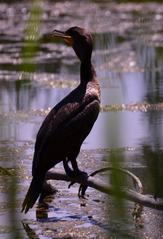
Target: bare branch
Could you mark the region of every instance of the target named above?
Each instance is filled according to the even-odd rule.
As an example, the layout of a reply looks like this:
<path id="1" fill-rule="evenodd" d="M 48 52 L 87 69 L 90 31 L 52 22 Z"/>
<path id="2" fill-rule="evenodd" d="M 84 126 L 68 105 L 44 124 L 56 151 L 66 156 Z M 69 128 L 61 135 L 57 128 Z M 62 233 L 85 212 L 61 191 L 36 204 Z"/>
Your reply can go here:
<path id="1" fill-rule="evenodd" d="M 51 171 L 48 171 L 46 176 L 46 180 L 59 180 L 81 184 L 95 189 L 109 195 L 115 196 L 117 195 L 117 191 L 113 188 L 113 186 L 107 184 L 101 181 L 100 179 L 94 178 L 91 176 L 88 177 L 83 175 L 78 177 L 73 178 L 73 179 L 66 175 L 64 171 L 53 170 L 49 170 Z M 138 192 L 131 190 L 124 189 L 120 191 L 122 192 L 118 192 L 118 197 L 119 195 L 125 199 L 132 201 L 136 203 L 140 203 L 141 205 L 159 210 L 163 210 L 163 201 L 162 199 L 158 199 L 156 200 L 150 195 L 144 195 Z"/>

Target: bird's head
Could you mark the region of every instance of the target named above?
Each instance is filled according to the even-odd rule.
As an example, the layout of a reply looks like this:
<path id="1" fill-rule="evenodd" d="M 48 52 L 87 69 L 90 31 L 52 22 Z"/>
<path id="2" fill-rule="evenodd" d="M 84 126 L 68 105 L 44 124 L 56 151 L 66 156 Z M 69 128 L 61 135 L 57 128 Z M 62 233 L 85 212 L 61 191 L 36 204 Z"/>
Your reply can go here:
<path id="1" fill-rule="evenodd" d="M 70 28 L 66 31 L 64 32 L 56 30 L 53 31 L 49 36 L 52 38 L 59 38 L 63 39 L 65 43 L 69 46 L 72 46 L 76 54 L 80 60 L 81 62 L 85 62 L 90 61 L 92 52 L 93 44 L 92 38 L 90 33 L 86 30 L 82 28 L 76 26 Z"/>

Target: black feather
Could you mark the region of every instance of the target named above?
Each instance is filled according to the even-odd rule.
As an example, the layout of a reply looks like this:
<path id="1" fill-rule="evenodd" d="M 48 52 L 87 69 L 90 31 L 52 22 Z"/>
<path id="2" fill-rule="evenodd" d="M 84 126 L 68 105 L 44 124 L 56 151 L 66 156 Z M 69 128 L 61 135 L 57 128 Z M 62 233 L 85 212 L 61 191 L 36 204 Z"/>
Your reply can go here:
<path id="1" fill-rule="evenodd" d="M 39 178 L 34 177 L 32 180 L 29 188 L 23 203 L 22 206 L 22 212 L 24 211 L 26 214 L 30 208 L 32 208 L 39 196 L 42 190 L 43 185 L 44 181 L 44 178 L 41 179 Z"/>
<path id="2" fill-rule="evenodd" d="M 73 38 L 73 48 L 75 51 L 81 62 L 80 73 L 80 85 L 75 89 L 52 109 L 45 119 L 37 135 L 35 147 L 35 151 L 33 160 L 32 173 L 33 178 L 23 204 L 22 209 L 25 213 L 32 207 L 41 193 L 45 175 L 47 171 L 59 162 L 67 160 L 71 162 L 74 172 L 78 173 L 80 172 L 76 160 L 82 144 L 85 139 L 91 130 L 98 116 L 100 108 L 100 89 L 94 68 L 91 62 L 92 44 L 92 38 L 90 34 L 82 28 L 74 27 L 65 32 L 66 34 Z"/>

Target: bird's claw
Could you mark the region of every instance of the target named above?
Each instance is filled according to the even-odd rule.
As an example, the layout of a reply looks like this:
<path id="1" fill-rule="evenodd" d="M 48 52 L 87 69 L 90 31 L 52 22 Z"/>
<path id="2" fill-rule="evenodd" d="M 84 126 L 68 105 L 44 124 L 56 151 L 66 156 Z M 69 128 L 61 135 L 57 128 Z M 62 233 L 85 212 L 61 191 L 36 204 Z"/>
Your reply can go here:
<path id="1" fill-rule="evenodd" d="M 80 198 L 87 199 L 85 197 L 85 193 L 87 189 L 87 186 L 82 184 L 79 186 L 78 195 L 78 197 Z M 68 189 L 69 188 L 77 182 L 72 182 L 68 185 Z"/>
<path id="2" fill-rule="evenodd" d="M 78 191 L 78 197 L 81 198 L 86 199 L 85 197 L 85 193 L 87 189 L 88 186 L 87 186 L 83 184 L 81 184 Z M 79 171 L 71 171 L 71 173 L 73 172 L 73 177 L 76 176 L 74 177 L 80 176 L 78 177 L 82 177 L 85 178 L 83 179 L 88 178 L 88 174 L 86 172 L 82 171 L 79 170 Z M 68 185 L 68 189 L 69 188 L 77 182 L 73 181 Z M 72 177 L 72 174 L 71 175 Z"/>
<path id="3" fill-rule="evenodd" d="M 68 186 L 69 189 L 73 184 L 74 186 L 75 182 L 71 182 Z"/>
<path id="4" fill-rule="evenodd" d="M 82 184 L 81 184 L 78 191 L 78 197 L 80 198 L 87 199 L 85 197 L 85 193 L 87 189 L 87 186 Z"/>

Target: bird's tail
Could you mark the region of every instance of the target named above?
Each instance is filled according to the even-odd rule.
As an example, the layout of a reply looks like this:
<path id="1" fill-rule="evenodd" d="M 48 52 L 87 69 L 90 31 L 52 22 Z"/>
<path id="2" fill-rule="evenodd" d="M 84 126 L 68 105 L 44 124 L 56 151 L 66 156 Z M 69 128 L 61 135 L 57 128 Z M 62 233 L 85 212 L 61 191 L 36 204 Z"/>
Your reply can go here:
<path id="1" fill-rule="evenodd" d="M 30 208 L 32 208 L 40 194 L 41 193 L 44 181 L 44 178 L 40 179 L 41 178 L 36 178 L 34 177 L 31 182 L 30 186 L 23 202 L 22 207 L 22 212 L 24 211 L 26 214 Z"/>

